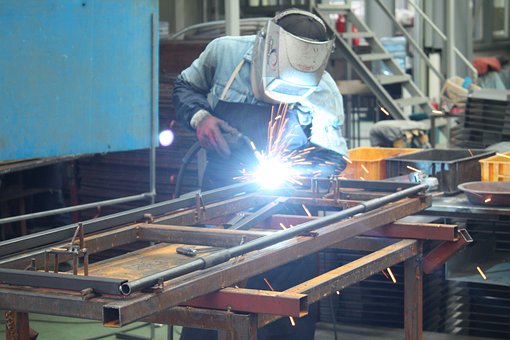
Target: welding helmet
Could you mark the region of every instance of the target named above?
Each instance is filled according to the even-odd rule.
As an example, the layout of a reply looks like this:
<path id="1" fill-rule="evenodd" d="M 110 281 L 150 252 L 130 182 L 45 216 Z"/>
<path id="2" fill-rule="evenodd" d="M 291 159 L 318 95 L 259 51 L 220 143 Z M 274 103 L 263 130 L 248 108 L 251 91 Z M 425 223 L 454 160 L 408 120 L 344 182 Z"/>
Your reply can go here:
<path id="1" fill-rule="evenodd" d="M 255 41 L 251 71 L 251 81 L 255 97 L 259 100 L 271 103 L 291 103 L 299 101 L 314 92 L 320 81 L 332 50 L 334 42 L 327 30 L 323 21 L 314 14 L 298 9 L 291 9 L 283 12 L 271 19 L 258 34 Z"/>

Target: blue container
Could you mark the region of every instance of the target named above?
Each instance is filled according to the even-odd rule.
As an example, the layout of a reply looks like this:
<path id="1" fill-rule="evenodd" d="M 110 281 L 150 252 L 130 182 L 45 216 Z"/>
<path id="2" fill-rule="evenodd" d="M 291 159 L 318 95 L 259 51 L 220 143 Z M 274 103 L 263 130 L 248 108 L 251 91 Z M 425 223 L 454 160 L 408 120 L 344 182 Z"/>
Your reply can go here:
<path id="1" fill-rule="evenodd" d="M 152 131 L 157 131 L 157 124 L 151 128 L 152 121 L 157 121 L 158 77 L 158 0 L 0 0 L 0 161 L 40 157 L 95 153 L 149 148 L 156 137 Z"/>

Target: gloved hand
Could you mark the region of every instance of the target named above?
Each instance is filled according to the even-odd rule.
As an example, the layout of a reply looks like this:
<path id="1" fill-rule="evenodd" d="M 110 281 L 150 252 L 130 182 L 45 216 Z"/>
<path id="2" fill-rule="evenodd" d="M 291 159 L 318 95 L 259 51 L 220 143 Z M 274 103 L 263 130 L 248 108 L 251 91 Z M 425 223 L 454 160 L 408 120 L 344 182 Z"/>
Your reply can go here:
<path id="1" fill-rule="evenodd" d="M 196 134 L 201 146 L 209 150 L 214 150 L 223 157 L 226 158 L 230 157 L 231 152 L 227 142 L 223 136 L 223 133 L 239 133 L 236 129 L 232 127 L 226 122 L 212 115 L 208 115 L 198 122 L 196 129 Z"/>

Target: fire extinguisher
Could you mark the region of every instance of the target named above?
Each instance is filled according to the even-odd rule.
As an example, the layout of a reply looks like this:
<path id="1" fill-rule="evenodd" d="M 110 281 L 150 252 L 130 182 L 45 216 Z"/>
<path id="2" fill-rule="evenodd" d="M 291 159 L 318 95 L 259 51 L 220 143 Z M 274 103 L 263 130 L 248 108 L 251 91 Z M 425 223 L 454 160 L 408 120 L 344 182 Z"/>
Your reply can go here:
<path id="1" fill-rule="evenodd" d="M 337 32 L 343 33 L 344 31 L 345 33 L 345 26 L 346 22 L 345 15 L 339 15 L 336 22 L 336 26 Z"/>
<path id="2" fill-rule="evenodd" d="M 342 33 L 346 31 L 346 20 L 345 15 L 339 15 L 336 22 L 336 26 L 337 32 Z M 360 39 L 358 38 L 354 38 L 352 41 L 352 42 L 354 46 L 358 46 L 360 42 Z M 352 32 L 356 32 L 358 31 L 356 27 L 353 25 L 350 26 L 352 27 L 351 30 Z"/>

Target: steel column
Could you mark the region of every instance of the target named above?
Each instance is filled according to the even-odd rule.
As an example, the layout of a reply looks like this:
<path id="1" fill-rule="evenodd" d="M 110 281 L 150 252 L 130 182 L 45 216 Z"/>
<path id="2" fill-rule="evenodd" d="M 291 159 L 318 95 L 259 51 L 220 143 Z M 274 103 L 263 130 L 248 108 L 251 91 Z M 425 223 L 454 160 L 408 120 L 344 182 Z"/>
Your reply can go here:
<path id="1" fill-rule="evenodd" d="M 407 259 L 404 263 L 404 332 L 406 340 L 421 340 L 423 331 L 423 282 L 422 259 L 421 255 Z M 419 246 L 421 254 L 421 251 L 422 246 L 420 242 Z"/>

